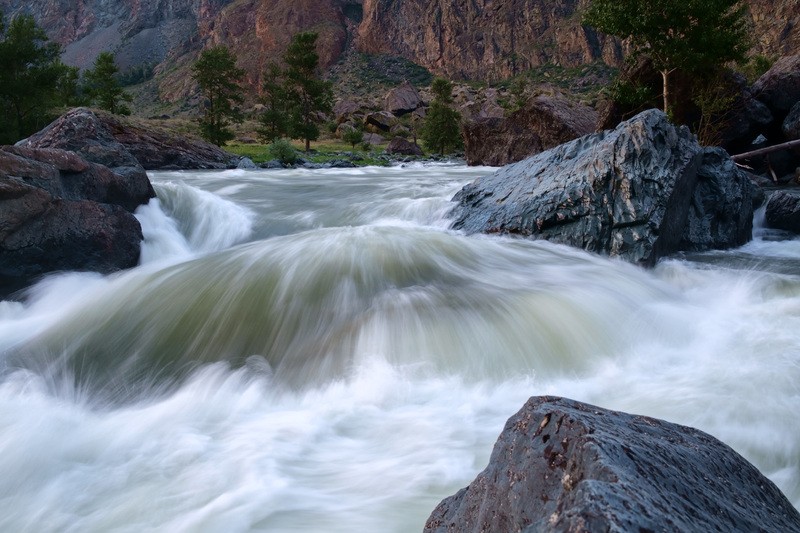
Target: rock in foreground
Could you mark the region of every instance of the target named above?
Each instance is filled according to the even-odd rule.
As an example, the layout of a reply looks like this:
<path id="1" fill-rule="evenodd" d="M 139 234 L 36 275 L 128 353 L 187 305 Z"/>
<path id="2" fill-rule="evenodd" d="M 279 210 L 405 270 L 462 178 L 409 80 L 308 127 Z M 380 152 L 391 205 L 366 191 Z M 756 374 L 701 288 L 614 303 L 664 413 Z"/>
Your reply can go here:
<path id="1" fill-rule="evenodd" d="M 128 180 L 104 166 L 88 162 L 75 153 L 62 150 L 4 147 L 0 152 L 0 299 L 30 284 L 46 273 L 62 270 L 96 271 L 106 273 L 135 266 L 139 258 L 142 232 L 139 222 L 127 208 L 138 203 L 138 194 L 127 189 Z"/>
<path id="2" fill-rule="evenodd" d="M 728 446 L 702 431 L 650 418 L 612 411 L 566 399 L 554 397 L 534 397 L 508 421 L 495 446 L 488 465 L 469 486 L 441 502 L 426 522 L 425 533 L 519 532 L 532 533 L 563 531 L 610 532 L 649 531 L 800 531 L 800 514 L 770 480 Z"/>
<path id="3" fill-rule="evenodd" d="M 662 257 L 681 250 L 736 246 L 750 240 L 752 227 L 752 186 L 746 176 L 716 151 L 702 149 L 688 129 L 672 125 L 662 111 L 648 110 L 619 125 L 616 129 L 580 138 L 501 169 L 466 186 L 452 199 L 459 203 L 453 210 L 453 228 L 472 233 L 498 233 L 545 239 L 649 266 Z M 704 231 L 688 231 L 690 216 L 710 217 L 694 225 Z M 706 177 L 713 175 L 704 187 L 698 187 L 698 173 L 702 166 Z M 697 234 L 699 242 L 691 241 Z"/>

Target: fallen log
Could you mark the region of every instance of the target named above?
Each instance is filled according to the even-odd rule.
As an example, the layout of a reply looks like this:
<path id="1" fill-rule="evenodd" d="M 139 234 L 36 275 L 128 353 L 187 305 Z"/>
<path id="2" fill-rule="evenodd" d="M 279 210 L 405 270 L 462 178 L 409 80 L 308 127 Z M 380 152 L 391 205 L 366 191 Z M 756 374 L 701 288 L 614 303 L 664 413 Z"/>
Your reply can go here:
<path id="1" fill-rule="evenodd" d="M 745 160 L 783 150 L 800 147 L 800 139 L 795 140 L 776 145 L 771 146 L 752 151 L 734 155 L 731 156 L 731 159 L 736 162 Z"/>

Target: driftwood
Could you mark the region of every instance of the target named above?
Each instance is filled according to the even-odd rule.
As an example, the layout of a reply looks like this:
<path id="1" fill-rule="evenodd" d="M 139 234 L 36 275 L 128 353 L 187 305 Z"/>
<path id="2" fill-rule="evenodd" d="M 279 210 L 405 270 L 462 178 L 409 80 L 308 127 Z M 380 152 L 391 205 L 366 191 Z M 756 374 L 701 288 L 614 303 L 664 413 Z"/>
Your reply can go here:
<path id="1" fill-rule="evenodd" d="M 780 144 L 767 147 L 752 151 L 731 156 L 731 159 L 736 162 L 741 161 L 755 157 L 766 155 L 771 153 L 796 147 L 800 147 L 800 139 L 795 140 Z"/>

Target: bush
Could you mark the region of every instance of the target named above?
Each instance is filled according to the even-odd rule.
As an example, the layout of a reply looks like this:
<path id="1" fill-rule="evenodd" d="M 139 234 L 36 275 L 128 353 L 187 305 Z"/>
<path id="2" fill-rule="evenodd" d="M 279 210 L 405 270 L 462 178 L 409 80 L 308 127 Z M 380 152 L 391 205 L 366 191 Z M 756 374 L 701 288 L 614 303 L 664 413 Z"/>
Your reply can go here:
<path id="1" fill-rule="evenodd" d="M 278 139 L 267 146 L 267 154 L 273 159 L 280 161 L 282 164 L 287 165 L 294 164 L 298 158 L 297 152 L 287 139 Z"/>

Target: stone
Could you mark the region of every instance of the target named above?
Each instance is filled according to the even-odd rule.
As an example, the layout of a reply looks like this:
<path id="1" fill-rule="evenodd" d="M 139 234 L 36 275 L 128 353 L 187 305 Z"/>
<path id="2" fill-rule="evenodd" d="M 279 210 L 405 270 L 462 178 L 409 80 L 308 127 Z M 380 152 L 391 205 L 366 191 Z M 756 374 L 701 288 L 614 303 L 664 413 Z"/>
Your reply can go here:
<path id="1" fill-rule="evenodd" d="M 696 191 L 703 199 L 707 196 L 697 191 L 698 173 L 702 163 L 722 159 L 719 153 L 707 156 L 687 128 L 673 126 L 661 110 L 648 110 L 619 125 L 616 129 L 582 137 L 501 169 L 464 187 L 453 199 L 457 203 L 451 213 L 453 229 L 471 233 L 498 233 L 547 240 L 622 259 L 644 266 L 651 266 L 660 258 L 690 246 L 699 249 L 707 244 L 683 241 Z M 752 219 L 752 202 L 744 191 L 741 198 L 724 199 L 739 209 L 723 209 L 724 215 L 735 219 L 724 222 L 709 220 L 697 226 L 737 228 L 746 234 L 747 220 Z M 720 247 L 733 246 L 750 237 L 733 231 L 734 242 L 713 242 Z M 730 173 L 720 168 L 720 179 Z M 704 217 L 714 210 L 699 210 Z M 714 179 L 709 179 L 709 189 L 714 187 Z M 747 178 L 737 174 L 735 180 Z"/>
<path id="2" fill-rule="evenodd" d="M 466 161 L 470 165 L 502 166 L 522 159 L 594 131 L 597 120 L 595 111 L 585 106 L 571 102 L 564 98 L 540 95 L 529 100 L 526 105 L 506 118 L 485 118 L 465 123 L 463 127 Z"/>
<path id="3" fill-rule="evenodd" d="M 384 111 L 380 112 L 369 113 L 365 116 L 364 123 L 367 128 L 372 127 L 374 134 L 380 131 L 385 132 L 389 132 L 393 126 L 395 126 L 398 122 L 397 118 L 391 113 Z"/>
<path id="4" fill-rule="evenodd" d="M 780 229 L 796 233 L 800 233 L 800 193 L 792 192 L 783 190 L 774 192 L 769 198 L 766 205 L 765 215 L 766 225 L 771 228 Z"/>
<path id="5" fill-rule="evenodd" d="M 333 113 L 338 124 L 351 120 L 356 114 L 363 115 L 363 106 L 359 103 L 353 100 L 344 99 L 337 101 L 333 108 Z"/>
<path id="6" fill-rule="evenodd" d="M 5 298 L 36 281 L 39 277 L 54 271 L 92 271 L 106 273 L 135 266 L 138 262 L 143 237 L 140 224 L 129 210 L 134 201 L 124 186 L 125 178 L 100 165 L 86 161 L 76 153 L 53 149 L 34 149 L 22 147 L 3 147 L 0 151 L 0 297 Z"/>
<path id="7" fill-rule="evenodd" d="M 76 108 L 66 113 L 41 131 L 18 144 L 31 147 L 54 148 L 76 151 L 89 161 L 105 165 L 117 172 L 140 180 L 147 177 L 142 170 L 175 169 L 215 169 L 234 168 L 240 158 L 204 141 L 177 135 L 161 129 L 152 124 L 84 108 Z"/>
<path id="8" fill-rule="evenodd" d="M 763 201 L 756 186 L 752 182 L 746 173 L 739 168 L 722 148 L 705 148 L 697 175 L 697 185 L 694 192 L 680 248 L 687 251 L 699 251 L 713 249 L 724 249 L 743 245 L 752 238 L 752 210 Z M 742 206 L 751 205 L 749 217 L 740 215 Z"/>
<path id="9" fill-rule="evenodd" d="M 363 138 L 363 142 L 374 146 L 384 144 L 386 141 L 384 137 L 378 134 L 365 132 Z"/>
<path id="10" fill-rule="evenodd" d="M 417 145 L 403 138 L 395 137 L 389 143 L 385 150 L 387 154 L 402 155 L 407 155 L 422 156 L 423 154 L 422 149 Z"/>
<path id="11" fill-rule="evenodd" d="M 790 110 L 783 122 L 782 126 L 782 130 L 786 140 L 793 140 L 800 139 L 800 101 L 798 101 Z"/>
<path id="12" fill-rule="evenodd" d="M 400 116 L 412 112 L 422 105 L 422 100 L 416 88 L 407 81 L 401 85 L 390 90 L 384 98 L 384 102 L 383 109 L 395 116 Z"/>
<path id="13" fill-rule="evenodd" d="M 246 157 L 242 157 L 237 165 L 237 169 L 244 169 L 248 170 L 257 169 L 258 167 L 250 158 Z"/>
<path id="14" fill-rule="evenodd" d="M 769 108 L 778 121 L 782 121 L 791 109 L 800 99 L 800 55 L 784 56 L 777 60 L 769 70 L 765 73 L 753 84 L 752 89 L 754 95 Z"/>
<path id="15" fill-rule="evenodd" d="M 800 531 L 800 514 L 775 485 L 728 445 L 697 429 L 652 418 L 613 411 L 564 398 L 545 396 L 532 398 L 508 420 L 495 445 L 488 464 L 470 485 L 442 501 L 428 518 L 424 533 L 542 532 L 769 531 Z"/>

